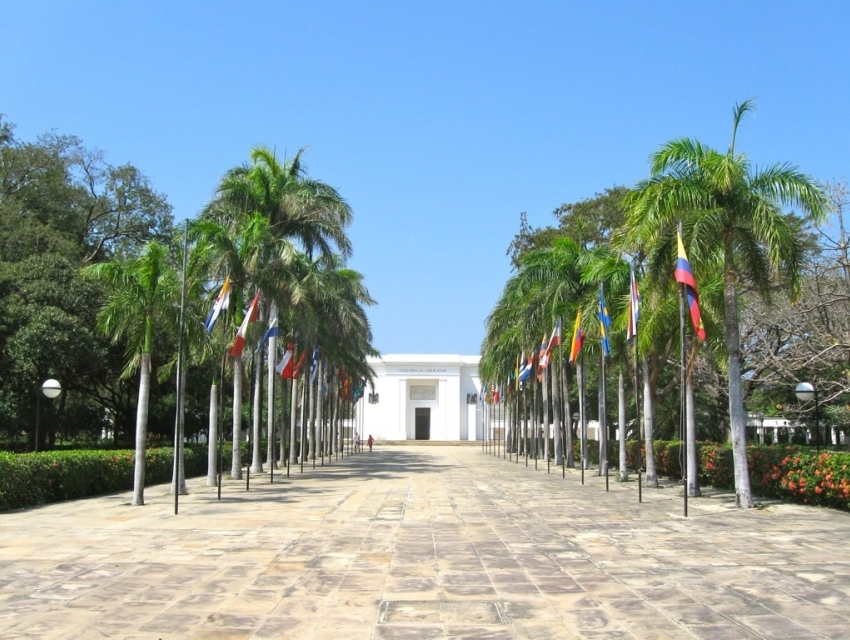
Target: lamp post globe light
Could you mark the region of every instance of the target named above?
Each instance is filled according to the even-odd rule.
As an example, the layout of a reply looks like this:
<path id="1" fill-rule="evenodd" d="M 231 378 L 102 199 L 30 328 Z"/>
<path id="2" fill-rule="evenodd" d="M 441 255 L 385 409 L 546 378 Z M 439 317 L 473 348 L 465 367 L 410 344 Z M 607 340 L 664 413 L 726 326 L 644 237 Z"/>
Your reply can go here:
<path id="1" fill-rule="evenodd" d="M 41 391 L 44 396 L 50 399 L 54 399 L 61 394 L 62 390 L 61 384 L 56 380 L 51 378 L 44 381 L 41 386 Z M 37 394 L 37 408 L 34 443 L 34 451 L 37 452 L 39 443 L 40 411 L 41 394 Z"/>
<path id="2" fill-rule="evenodd" d="M 795 389 L 795 393 L 798 399 L 804 402 L 814 399 L 814 410 L 816 439 L 817 453 L 820 454 L 820 435 L 819 426 L 818 403 L 818 396 L 816 387 L 812 384 L 808 382 L 800 382 Z"/>

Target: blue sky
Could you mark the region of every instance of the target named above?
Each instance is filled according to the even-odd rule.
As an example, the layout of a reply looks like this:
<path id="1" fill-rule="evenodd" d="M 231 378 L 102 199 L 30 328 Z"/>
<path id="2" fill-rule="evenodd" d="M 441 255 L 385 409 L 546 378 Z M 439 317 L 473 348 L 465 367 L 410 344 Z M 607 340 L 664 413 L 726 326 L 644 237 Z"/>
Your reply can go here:
<path id="1" fill-rule="evenodd" d="M 390 1 L 232 2 L 2 0 L 3 29 L 0 45 L 0 112 L 17 125 L 17 137 L 27 141 L 46 131 L 78 135 L 88 147 L 102 149 L 112 164 L 134 163 L 172 203 L 177 220 L 195 215 L 208 200 L 224 170 L 247 161 L 250 148 L 262 143 L 287 156 L 304 146 L 309 174 L 336 187 L 354 209 L 352 267 L 362 272 L 378 306 L 369 311 L 377 349 L 384 353 L 479 353 L 486 318 L 511 272 L 506 252 L 524 210 L 535 227 L 553 223 L 551 212 L 563 203 L 581 201 L 613 185 L 631 185 L 647 176 L 647 156 L 669 139 L 687 136 L 724 150 L 728 144 L 734 103 L 754 97 L 757 110 L 742 123 L 737 146 L 757 166 L 786 160 L 819 180 L 834 181 L 846 176 L 850 136 L 846 74 L 850 51 L 850 2 L 627 2 Z"/>

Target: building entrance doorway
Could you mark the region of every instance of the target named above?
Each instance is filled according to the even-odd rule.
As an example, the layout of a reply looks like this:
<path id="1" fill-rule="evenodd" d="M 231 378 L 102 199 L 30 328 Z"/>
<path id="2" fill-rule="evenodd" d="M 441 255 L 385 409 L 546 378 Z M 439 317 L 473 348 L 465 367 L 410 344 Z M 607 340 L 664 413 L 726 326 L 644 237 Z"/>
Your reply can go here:
<path id="1" fill-rule="evenodd" d="M 430 408 L 415 408 L 415 440 L 430 440 Z"/>

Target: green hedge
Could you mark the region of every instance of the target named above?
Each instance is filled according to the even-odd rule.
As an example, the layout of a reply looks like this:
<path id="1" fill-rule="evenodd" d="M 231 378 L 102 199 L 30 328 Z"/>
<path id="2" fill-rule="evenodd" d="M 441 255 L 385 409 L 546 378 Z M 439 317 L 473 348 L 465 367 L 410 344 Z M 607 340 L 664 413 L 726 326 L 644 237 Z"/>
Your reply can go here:
<path id="1" fill-rule="evenodd" d="M 79 450 L 75 451 L 54 451 L 24 454 L 15 454 L 0 452 L 0 511 L 133 489 L 134 454 L 133 450 Z M 173 450 L 169 448 L 149 448 L 146 452 L 145 476 L 147 485 L 159 484 L 171 481 L 173 470 Z M 185 476 L 190 477 L 206 474 L 207 462 L 206 446 L 186 446 L 184 450 Z"/>

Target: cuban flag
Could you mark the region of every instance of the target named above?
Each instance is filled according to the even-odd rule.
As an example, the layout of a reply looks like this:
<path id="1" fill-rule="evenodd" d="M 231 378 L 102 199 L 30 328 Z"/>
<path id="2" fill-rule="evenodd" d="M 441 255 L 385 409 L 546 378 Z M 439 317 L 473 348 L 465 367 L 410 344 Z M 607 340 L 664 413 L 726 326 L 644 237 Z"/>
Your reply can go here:
<path id="1" fill-rule="evenodd" d="M 259 309 L 260 291 L 258 290 L 255 295 L 246 312 L 238 331 L 231 350 L 231 356 L 241 356 L 243 351 L 246 336 L 249 324 L 256 322 L 259 314 Z"/>
<path id="2" fill-rule="evenodd" d="M 701 317 L 697 288 L 694 276 L 686 254 L 681 232 L 677 232 L 678 250 L 678 257 L 675 272 L 675 280 L 684 286 L 688 305 L 692 321 L 696 334 L 699 339 L 704 341 L 706 338 L 706 332 Z"/>
<path id="3" fill-rule="evenodd" d="M 228 308 L 230 293 L 230 279 L 228 274 L 225 280 L 222 287 L 206 320 L 204 325 L 207 333 L 211 333 L 216 323 L 218 318 L 223 310 Z"/>

